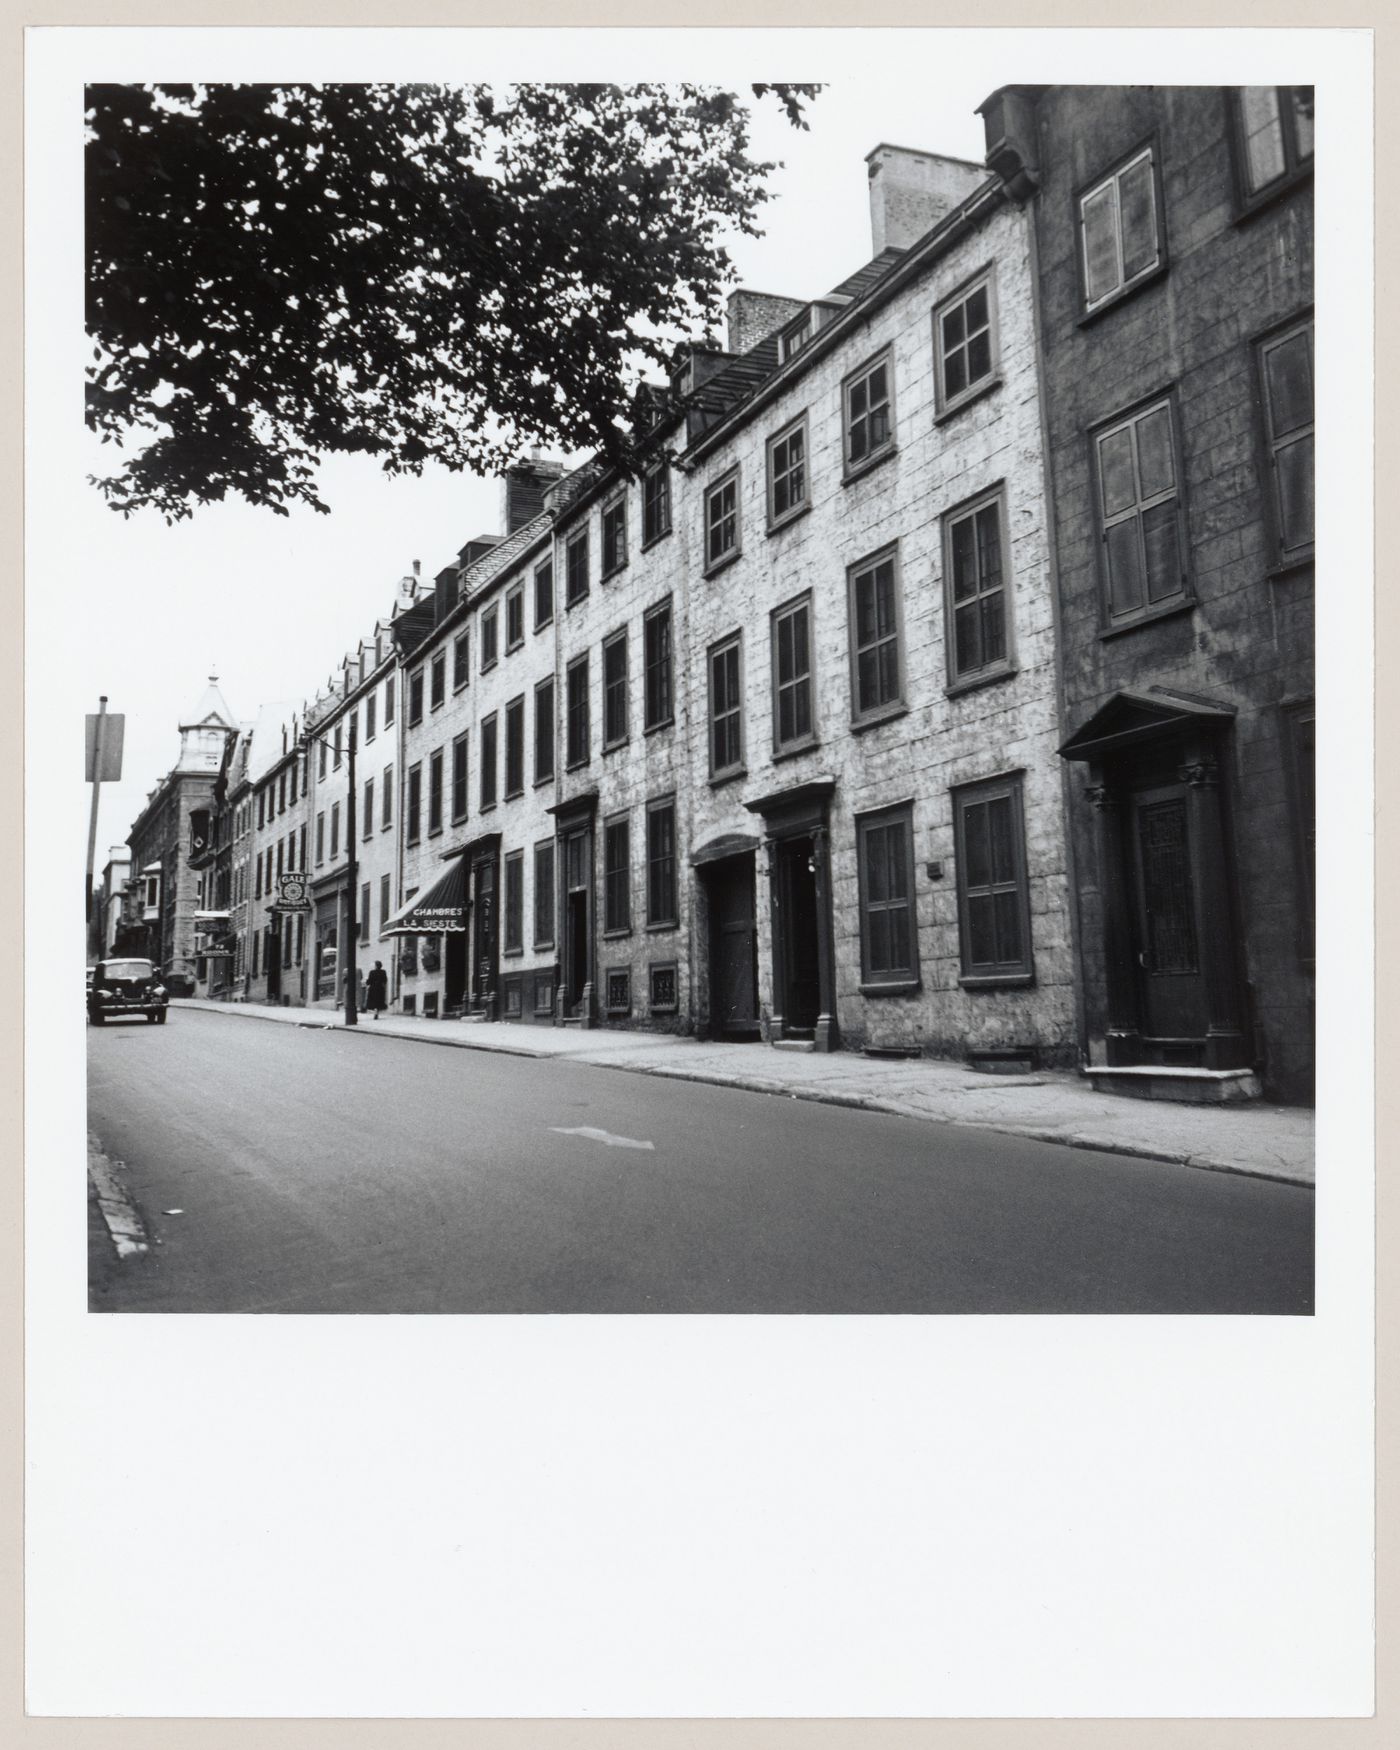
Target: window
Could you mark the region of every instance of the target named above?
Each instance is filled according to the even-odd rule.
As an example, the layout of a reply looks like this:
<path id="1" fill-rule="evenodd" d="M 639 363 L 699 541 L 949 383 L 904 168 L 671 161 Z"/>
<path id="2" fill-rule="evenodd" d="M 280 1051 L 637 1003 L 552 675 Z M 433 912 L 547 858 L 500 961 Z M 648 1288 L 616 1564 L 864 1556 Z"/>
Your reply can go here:
<path id="1" fill-rule="evenodd" d="M 630 990 L 630 967 L 607 968 L 605 979 L 605 1008 L 607 1013 L 614 1015 L 624 1015 L 630 1012 L 631 1003 Z"/>
<path id="2" fill-rule="evenodd" d="M 630 881 L 631 869 L 629 820 L 625 815 L 605 823 L 604 831 L 604 931 L 610 935 L 630 932 Z"/>
<path id="3" fill-rule="evenodd" d="M 430 708 L 435 710 L 443 706 L 445 695 L 446 653 L 441 651 L 432 656 L 430 668 Z"/>
<path id="4" fill-rule="evenodd" d="M 524 851 L 516 851 L 506 855 L 503 862 L 504 888 L 503 953 L 521 953 L 523 947 L 523 887 Z"/>
<path id="5" fill-rule="evenodd" d="M 480 798 L 480 809 L 484 811 L 495 806 L 497 798 L 497 716 L 494 712 L 482 720 L 480 731 L 480 776 L 479 780 Z"/>
<path id="6" fill-rule="evenodd" d="M 535 604 L 534 615 L 535 631 L 540 630 L 552 621 L 554 609 L 553 592 L 553 561 L 546 561 L 536 568 L 534 574 L 534 594 Z"/>
<path id="7" fill-rule="evenodd" d="M 410 677 L 408 721 L 410 727 L 418 725 L 422 721 L 423 711 L 423 672 L 421 668 Z"/>
<path id="8" fill-rule="evenodd" d="M 524 718 L 525 704 L 523 695 L 508 702 L 505 711 L 505 793 L 507 798 L 522 795 L 524 788 Z"/>
<path id="9" fill-rule="evenodd" d="M 316 866 L 322 865 L 325 860 L 325 828 L 326 824 L 324 812 L 318 812 L 316 819 Z"/>
<path id="10" fill-rule="evenodd" d="M 781 351 L 783 363 L 797 356 L 810 342 L 814 334 L 813 310 L 809 307 L 792 323 L 781 331 Z"/>
<path id="11" fill-rule="evenodd" d="M 365 739 L 367 743 L 375 739 L 376 729 L 377 692 L 371 691 L 367 696 L 365 702 Z M 305 780 L 303 774 L 303 794 L 305 791 Z"/>
<path id="12" fill-rule="evenodd" d="M 1231 94 L 1236 156 L 1242 203 L 1247 209 L 1293 184 L 1312 168 L 1314 96 L 1312 87 L 1254 87 L 1239 89 Z"/>
<path id="13" fill-rule="evenodd" d="M 937 407 L 940 414 L 953 411 L 996 380 L 997 344 L 994 273 L 989 269 L 938 307 L 934 314 Z"/>
<path id="14" fill-rule="evenodd" d="M 1164 399 L 1111 425 L 1094 437 L 1101 529 L 1102 561 L 1109 627 L 1149 616 L 1155 611 L 1180 604 L 1187 596 L 1178 477 L 1171 402 Z"/>
<path id="15" fill-rule="evenodd" d="M 330 856 L 333 860 L 338 854 L 340 838 L 340 825 L 341 805 L 338 801 L 332 805 L 330 819 Z"/>
<path id="16" fill-rule="evenodd" d="M 852 667 L 853 722 L 878 719 L 902 706 L 901 612 L 895 554 L 892 550 L 850 569 L 849 576 L 849 609 Z"/>
<path id="17" fill-rule="evenodd" d="M 536 785 L 549 781 L 554 776 L 555 741 L 554 680 L 550 676 L 535 687 L 534 781 Z"/>
<path id="18" fill-rule="evenodd" d="M 393 676 L 388 676 L 385 681 L 384 692 L 384 723 L 386 728 L 393 724 L 395 717 L 395 680 Z"/>
<path id="19" fill-rule="evenodd" d="M 648 968 L 649 978 L 649 1005 L 651 1012 L 675 1012 L 678 1008 L 678 967 L 675 961 L 661 963 L 651 963 Z"/>
<path id="20" fill-rule="evenodd" d="M 857 827 L 859 862 L 862 980 L 864 990 L 894 987 L 906 989 L 918 979 L 919 970 L 914 885 L 912 810 L 907 805 L 858 818 Z"/>
<path id="21" fill-rule="evenodd" d="M 537 948 L 552 947 L 554 936 L 554 841 L 550 839 L 536 843 L 534 850 L 534 870 L 533 945 Z"/>
<path id="22" fill-rule="evenodd" d="M 358 920 L 358 934 L 360 942 L 367 942 L 369 938 L 369 927 L 371 900 L 371 887 L 369 883 L 361 884 Z"/>
<path id="23" fill-rule="evenodd" d="M 429 763 L 428 802 L 428 831 L 430 835 L 441 832 L 443 824 L 443 790 L 444 760 L 443 751 L 440 747 L 431 753 Z"/>
<path id="24" fill-rule="evenodd" d="M 379 892 L 379 928 L 381 933 L 390 916 L 391 896 L 391 886 L 390 877 L 387 873 L 381 876 Z"/>
<path id="25" fill-rule="evenodd" d="M 394 772 L 392 766 L 386 766 L 383 771 L 381 788 L 382 796 L 381 830 L 387 829 L 392 825 Z"/>
<path id="26" fill-rule="evenodd" d="M 1311 964 L 1315 955 L 1315 707 L 1310 701 L 1289 711 L 1285 718 L 1291 769 L 1292 795 L 1298 864 L 1299 903 L 1299 955 L 1305 962 Z"/>
<path id="27" fill-rule="evenodd" d="M 469 684 L 469 632 L 465 629 L 454 637 L 453 650 L 453 681 L 454 691 L 458 691 Z"/>
<path id="28" fill-rule="evenodd" d="M 674 715 L 672 661 L 671 604 L 668 598 L 647 612 L 644 619 L 645 693 L 645 729 L 649 731 L 671 723 Z"/>
<path id="29" fill-rule="evenodd" d="M 627 562 L 626 494 L 620 494 L 603 506 L 601 515 L 602 557 L 601 577 L 605 580 L 625 567 Z"/>
<path id="30" fill-rule="evenodd" d="M 588 546 L 588 532 L 585 526 L 568 539 L 565 550 L 566 572 L 566 607 L 571 608 L 588 596 L 589 589 Z"/>
<path id="31" fill-rule="evenodd" d="M 1313 324 L 1311 317 L 1261 341 L 1258 350 L 1264 430 L 1268 457 L 1275 566 L 1280 568 L 1311 559 L 1314 545 L 1314 435 Z"/>
<path id="32" fill-rule="evenodd" d="M 451 817 L 454 823 L 464 820 L 468 811 L 468 735 L 464 733 L 455 738 L 452 745 L 452 757 L 451 780 L 452 786 Z"/>
<path id="33" fill-rule="evenodd" d="M 279 774 L 278 793 L 278 814 L 285 813 L 286 805 L 287 775 L 286 768 Z"/>
<path id="34" fill-rule="evenodd" d="M 778 608 L 772 615 L 772 640 L 774 711 L 773 731 L 775 752 L 790 751 L 809 744 L 815 739 L 812 706 L 811 645 L 811 596 Z"/>
<path id="35" fill-rule="evenodd" d="M 642 490 L 643 548 L 671 532 L 671 497 L 669 467 L 664 463 L 648 471 L 644 476 Z"/>
<path id="36" fill-rule="evenodd" d="M 254 896 L 255 900 L 262 897 L 263 858 L 260 852 L 255 860 L 255 875 Z"/>
<path id="37" fill-rule="evenodd" d="M 300 851 L 299 868 L 303 873 L 307 867 L 307 827 L 304 823 L 300 829 Z"/>
<path id="38" fill-rule="evenodd" d="M 586 763 L 589 757 L 589 660 L 586 653 L 568 666 L 566 677 L 566 768 L 572 769 Z"/>
<path id="39" fill-rule="evenodd" d="M 409 770 L 407 787 L 405 828 L 407 843 L 418 843 L 420 836 L 421 796 L 421 764 L 415 764 Z"/>
<path id="40" fill-rule="evenodd" d="M 495 666 L 498 659 L 498 608 L 494 605 L 482 612 L 480 623 L 480 664 L 483 673 Z"/>
<path id="41" fill-rule="evenodd" d="M 767 442 L 767 515 L 769 530 L 774 529 L 808 508 L 810 503 L 807 464 L 807 419 L 805 415 Z"/>
<path id="42" fill-rule="evenodd" d="M 1085 312 L 1092 312 L 1149 275 L 1163 263 L 1159 236 L 1158 201 L 1153 147 L 1148 146 L 1131 156 L 1124 164 L 1080 196 L 1078 205 Z"/>
<path id="43" fill-rule="evenodd" d="M 362 821 L 362 836 L 367 839 L 374 835 L 374 779 L 370 778 L 365 781 L 363 788 Z"/>
<path id="44" fill-rule="evenodd" d="M 704 568 L 707 574 L 736 558 L 740 552 L 738 506 L 738 472 L 737 468 L 705 491 L 705 527 Z"/>
<path id="45" fill-rule="evenodd" d="M 627 634 L 625 628 L 607 638 L 603 645 L 604 720 L 604 748 L 609 749 L 625 743 L 629 734 Z"/>
<path id="46" fill-rule="evenodd" d="M 949 685 L 990 678 L 1012 672 L 1011 642 L 1004 567 L 1003 499 L 999 488 L 945 516 L 943 525 L 945 593 Z"/>
<path id="47" fill-rule="evenodd" d="M 318 780 L 323 781 L 327 778 L 328 754 L 327 745 L 323 739 L 318 745 L 319 750 L 318 773 Z M 259 800 L 259 825 L 261 825 L 262 798 L 260 793 Z"/>
<path id="48" fill-rule="evenodd" d="M 647 809 L 647 922 L 650 927 L 670 927 L 676 925 L 678 914 L 676 856 L 676 820 L 674 799 L 668 798 L 649 803 Z"/>
<path id="49" fill-rule="evenodd" d="M 729 775 L 741 770 L 743 761 L 741 649 L 741 638 L 736 635 L 709 651 L 710 774 L 712 779 Z"/>
<path id="50" fill-rule="evenodd" d="M 953 794 L 962 975 L 964 984 L 1029 979 L 1033 971 L 1022 815 L 1021 779 L 1017 776 L 959 788 Z"/>
<path id="51" fill-rule="evenodd" d="M 505 599 L 506 627 L 506 650 L 510 652 L 520 647 L 524 641 L 524 585 L 518 585 L 507 592 Z"/>
<path id="52" fill-rule="evenodd" d="M 284 860 L 285 850 L 283 843 L 279 838 L 276 845 L 276 873 L 279 878 L 284 874 L 285 868 Z"/>
<path id="53" fill-rule="evenodd" d="M 893 450 L 892 355 L 887 351 L 845 380 L 843 391 L 844 463 L 848 477 L 860 471 Z"/>
<path id="54" fill-rule="evenodd" d="M 334 731 L 333 754 L 333 765 L 335 769 L 339 769 L 343 759 L 343 723 L 337 722 Z M 269 817 L 271 813 L 271 797 L 269 792 L 268 798 L 269 804 Z"/>

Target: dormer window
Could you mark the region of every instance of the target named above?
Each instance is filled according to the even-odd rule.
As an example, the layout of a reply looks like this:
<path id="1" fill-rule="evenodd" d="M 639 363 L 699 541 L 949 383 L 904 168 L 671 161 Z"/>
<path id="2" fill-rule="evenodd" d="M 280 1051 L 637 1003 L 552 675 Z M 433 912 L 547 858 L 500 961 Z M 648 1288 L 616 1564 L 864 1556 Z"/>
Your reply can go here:
<path id="1" fill-rule="evenodd" d="M 814 332 L 814 311 L 809 307 L 796 321 L 783 330 L 780 340 L 781 357 L 783 362 L 789 361 L 802 351 L 810 341 Z"/>

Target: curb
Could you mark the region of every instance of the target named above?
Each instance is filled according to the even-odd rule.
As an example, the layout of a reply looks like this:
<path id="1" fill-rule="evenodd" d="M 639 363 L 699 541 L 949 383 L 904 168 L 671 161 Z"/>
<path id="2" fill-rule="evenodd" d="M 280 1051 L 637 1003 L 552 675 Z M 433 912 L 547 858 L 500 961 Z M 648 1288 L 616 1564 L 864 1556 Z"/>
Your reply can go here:
<path id="1" fill-rule="evenodd" d="M 1037 1127 L 970 1122 L 966 1119 L 935 1115 L 874 1095 L 848 1094 L 808 1084 L 796 1087 L 751 1076 L 728 1076 L 677 1067 L 598 1061 L 585 1053 L 566 1056 L 561 1061 L 712 1086 L 729 1087 L 775 1097 L 789 1097 L 822 1104 L 1056 1144 L 1065 1147 L 1265 1181 L 1311 1193 L 1316 1185 L 1297 1176 L 1186 1152 L 1155 1149 L 1131 1143 Z M 247 1017 L 310 1030 L 332 1031 L 538 1061 L 559 1055 L 519 1046 L 480 1043 L 467 1038 L 435 1038 L 380 1029 L 375 1025 L 347 1027 L 342 1019 L 283 1021 L 254 1005 L 201 1005 L 199 1012 L 220 1013 L 235 1010 Z"/>

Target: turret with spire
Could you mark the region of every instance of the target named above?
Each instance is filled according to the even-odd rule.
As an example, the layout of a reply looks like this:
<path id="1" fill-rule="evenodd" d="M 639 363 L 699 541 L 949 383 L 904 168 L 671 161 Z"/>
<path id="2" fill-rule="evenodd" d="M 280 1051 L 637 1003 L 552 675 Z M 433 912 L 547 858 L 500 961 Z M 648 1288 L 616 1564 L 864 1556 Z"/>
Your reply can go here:
<path id="1" fill-rule="evenodd" d="M 219 690 L 217 674 L 210 673 L 206 688 L 194 708 L 180 723 L 181 749 L 176 771 L 217 774 L 220 767 L 226 738 L 238 730 L 238 723 Z"/>

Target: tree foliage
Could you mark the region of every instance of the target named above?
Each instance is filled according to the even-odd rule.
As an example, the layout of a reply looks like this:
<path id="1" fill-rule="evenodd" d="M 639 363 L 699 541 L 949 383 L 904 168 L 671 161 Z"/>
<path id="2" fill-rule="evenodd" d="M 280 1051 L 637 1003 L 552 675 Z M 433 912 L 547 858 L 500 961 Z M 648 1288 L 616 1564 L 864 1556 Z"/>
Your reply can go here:
<path id="1" fill-rule="evenodd" d="M 172 521 L 233 493 L 284 514 L 297 501 L 325 510 L 315 487 L 318 459 L 329 453 L 372 453 L 390 473 L 417 472 L 429 462 L 493 473 L 535 442 L 596 451 L 626 466 L 632 394 L 641 369 L 666 365 L 678 338 L 716 325 L 729 274 L 725 232 L 754 233 L 769 166 L 749 155 L 749 111 L 734 93 L 701 86 L 165 86 L 90 86 L 86 114 L 88 426 L 121 446 L 122 466 L 96 483 L 118 511 L 152 506 Z M 776 97 L 796 126 L 815 86 L 754 86 Z"/>

